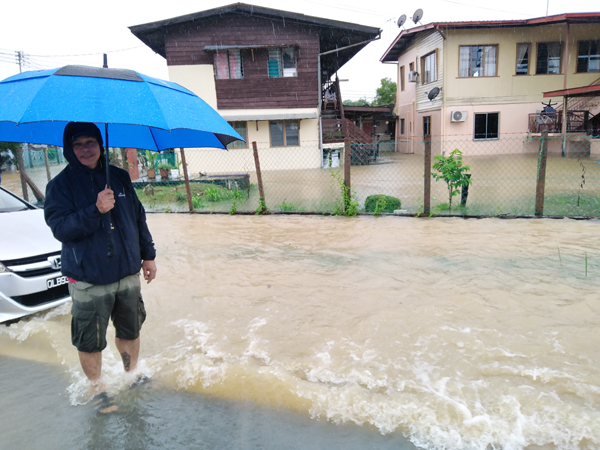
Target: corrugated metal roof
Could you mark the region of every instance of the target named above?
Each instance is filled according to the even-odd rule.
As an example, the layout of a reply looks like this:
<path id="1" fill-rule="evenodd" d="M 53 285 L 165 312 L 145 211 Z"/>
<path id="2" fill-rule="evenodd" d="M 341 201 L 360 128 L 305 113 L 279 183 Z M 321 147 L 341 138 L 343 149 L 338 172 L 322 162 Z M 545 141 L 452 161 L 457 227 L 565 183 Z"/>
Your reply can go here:
<path id="1" fill-rule="evenodd" d="M 553 91 L 543 92 L 544 98 L 565 96 L 567 97 L 600 96 L 600 85 L 588 85 L 590 86 L 585 86 L 565 89 Z"/>

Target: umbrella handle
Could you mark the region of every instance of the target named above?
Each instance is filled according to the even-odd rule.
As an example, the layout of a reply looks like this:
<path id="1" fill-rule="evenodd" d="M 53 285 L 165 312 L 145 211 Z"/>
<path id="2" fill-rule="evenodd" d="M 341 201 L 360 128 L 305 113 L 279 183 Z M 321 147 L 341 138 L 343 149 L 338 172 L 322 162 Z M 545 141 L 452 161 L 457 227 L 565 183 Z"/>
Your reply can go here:
<path id="1" fill-rule="evenodd" d="M 108 218 L 109 226 L 108 233 L 107 252 L 107 256 L 110 258 L 114 257 L 115 249 L 113 233 L 114 227 L 112 220 L 112 216 L 110 211 L 108 211 Z M 109 148 L 108 141 L 109 143 L 108 134 L 108 125 L 109 124 L 105 123 L 105 157 L 106 179 L 106 185 L 110 188 L 109 158 L 108 149 Z"/>

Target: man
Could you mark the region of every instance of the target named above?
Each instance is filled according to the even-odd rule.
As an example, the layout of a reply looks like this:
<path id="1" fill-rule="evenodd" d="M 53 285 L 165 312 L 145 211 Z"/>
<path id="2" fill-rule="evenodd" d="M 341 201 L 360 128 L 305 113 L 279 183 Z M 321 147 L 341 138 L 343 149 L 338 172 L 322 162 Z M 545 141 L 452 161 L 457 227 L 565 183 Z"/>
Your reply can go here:
<path id="1" fill-rule="evenodd" d="M 69 291 L 73 300 L 71 331 L 73 345 L 78 349 L 81 366 L 91 385 L 96 411 L 109 414 L 117 409 L 101 381 L 102 351 L 106 346 L 106 332 L 110 317 L 116 330 L 116 346 L 122 358 L 125 372 L 133 372 L 137 366 L 140 344 L 139 333 L 146 314 L 140 290 L 140 268 L 148 284 L 156 277 L 155 249 L 146 221 L 145 212 L 134 190 L 128 172 L 110 165 L 110 186 L 107 186 L 103 141 L 99 129 L 92 123 L 70 122 L 65 128 L 63 135 L 64 156 L 70 164 L 47 184 L 44 212 L 46 221 L 58 241 L 62 242 L 61 262 L 63 274 L 69 278 Z M 109 256 L 109 240 L 114 241 L 114 248 Z M 112 240 L 108 235 L 112 223 Z M 136 381 L 145 380 L 140 375 Z"/>

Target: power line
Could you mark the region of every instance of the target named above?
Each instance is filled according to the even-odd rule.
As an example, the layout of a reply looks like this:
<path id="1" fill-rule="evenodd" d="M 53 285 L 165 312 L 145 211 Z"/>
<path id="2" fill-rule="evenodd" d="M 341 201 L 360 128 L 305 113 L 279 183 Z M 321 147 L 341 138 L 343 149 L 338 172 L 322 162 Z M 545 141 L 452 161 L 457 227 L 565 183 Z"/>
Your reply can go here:
<path id="1" fill-rule="evenodd" d="M 127 48 L 107 51 L 82 54 L 62 55 L 29 55 L 32 56 L 46 58 L 65 58 L 74 57 L 89 56 L 120 52 L 127 51 L 140 48 L 145 48 L 144 44 L 139 46 L 131 47 Z"/>

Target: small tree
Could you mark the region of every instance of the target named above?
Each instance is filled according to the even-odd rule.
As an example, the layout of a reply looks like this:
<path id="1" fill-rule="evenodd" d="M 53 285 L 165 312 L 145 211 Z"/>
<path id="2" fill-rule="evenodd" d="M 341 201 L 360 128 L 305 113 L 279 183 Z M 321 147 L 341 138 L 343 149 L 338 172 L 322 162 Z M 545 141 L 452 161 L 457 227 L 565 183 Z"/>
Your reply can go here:
<path id="1" fill-rule="evenodd" d="M 344 106 L 370 106 L 370 105 L 369 101 L 365 98 L 363 97 L 358 100 L 344 100 L 343 103 Z"/>
<path id="2" fill-rule="evenodd" d="M 462 152 L 455 148 L 448 157 L 441 155 L 436 155 L 434 159 L 433 169 L 437 170 L 440 173 L 432 173 L 432 177 L 437 181 L 442 180 L 446 182 L 449 196 L 449 210 L 452 211 L 452 197 L 458 194 L 461 187 L 471 184 L 472 180 L 464 173 L 470 169 L 470 166 L 462 166 Z"/>
<path id="3" fill-rule="evenodd" d="M 385 105 L 395 103 L 395 100 L 397 88 L 397 84 L 387 77 L 381 80 L 381 86 L 376 89 L 376 96 L 373 102 L 373 106 L 380 105 Z"/>
<path id="4" fill-rule="evenodd" d="M 6 163 L 12 164 L 16 165 L 16 156 L 15 158 L 16 153 L 21 147 L 21 143 L 5 142 L 0 142 L 0 167 Z"/>

